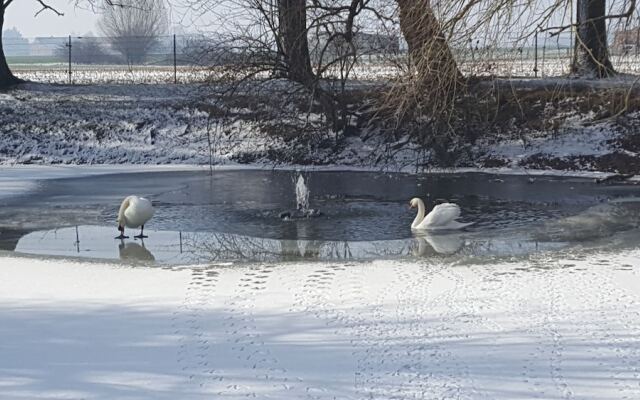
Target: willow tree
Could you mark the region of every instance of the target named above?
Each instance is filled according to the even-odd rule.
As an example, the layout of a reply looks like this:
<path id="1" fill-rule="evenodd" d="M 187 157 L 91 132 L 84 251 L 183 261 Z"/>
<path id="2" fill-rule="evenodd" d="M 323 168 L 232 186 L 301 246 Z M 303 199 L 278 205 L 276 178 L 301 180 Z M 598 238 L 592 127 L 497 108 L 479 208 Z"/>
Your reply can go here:
<path id="1" fill-rule="evenodd" d="M 107 36 L 113 49 L 120 53 L 127 64 L 140 63 L 144 61 L 153 47 L 158 44 L 159 36 L 166 34 L 168 30 L 168 16 L 163 0 L 119 0 L 116 7 L 106 7 L 102 13 L 98 22 L 98 26 L 102 34 Z"/>
<path id="2" fill-rule="evenodd" d="M 415 119 L 416 114 L 446 120 L 453 109 L 452 105 L 463 86 L 465 81 L 451 50 L 440 23 L 434 13 L 429 0 L 397 0 L 400 30 L 407 44 L 409 57 L 409 73 L 405 80 L 391 89 L 386 99 L 384 108 L 389 109 L 395 114 L 395 118 L 400 122 L 406 118 Z"/>
<path id="3" fill-rule="evenodd" d="M 444 77 L 453 83 L 461 82 L 462 76 L 438 21 L 431 8 L 429 0 L 398 0 L 400 28 L 407 43 L 411 64 L 422 80 Z"/>

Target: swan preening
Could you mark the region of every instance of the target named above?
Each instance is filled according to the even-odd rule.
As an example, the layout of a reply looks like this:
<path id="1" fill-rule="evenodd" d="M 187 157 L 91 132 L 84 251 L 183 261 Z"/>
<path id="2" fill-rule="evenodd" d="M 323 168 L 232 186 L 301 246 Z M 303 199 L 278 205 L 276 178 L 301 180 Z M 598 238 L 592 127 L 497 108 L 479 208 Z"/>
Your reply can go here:
<path id="1" fill-rule="evenodd" d="M 410 202 L 410 208 L 418 208 L 418 213 L 411 225 L 411 230 L 450 230 L 461 229 L 474 223 L 465 223 L 457 221 L 460 216 L 460 207 L 456 204 L 447 202 L 435 205 L 431 211 L 425 217 L 425 204 L 420 198 L 413 198 Z"/>
<path id="2" fill-rule="evenodd" d="M 124 239 L 129 237 L 124 235 L 125 227 L 130 228 L 141 228 L 141 233 L 134 238 L 147 238 L 144 234 L 144 225 L 152 218 L 154 211 L 152 204 L 148 199 L 136 196 L 128 196 L 123 201 L 120 207 L 117 220 L 118 226 L 118 230 L 122 233 L 115 239 Z"/>

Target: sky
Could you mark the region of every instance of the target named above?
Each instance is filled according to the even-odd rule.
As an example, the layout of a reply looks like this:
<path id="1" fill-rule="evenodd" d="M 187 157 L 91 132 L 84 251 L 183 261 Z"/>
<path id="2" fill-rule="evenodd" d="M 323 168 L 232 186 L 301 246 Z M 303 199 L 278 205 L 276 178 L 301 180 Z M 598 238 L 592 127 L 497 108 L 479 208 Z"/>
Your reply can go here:
<path id="1" fill-rule="evenodd" d="M 42 8 L 36 0 L 16 0 L 6 10 L 4 29 L 16 28 L 25 37 L 81 35 L 91 32 L 95 35 L 100 35 L 96 25 L 99 16 L 90 10 L 74 7 L 71 0 L 48 0 L 47 3 L 64 13 L 64 16 L 58 16 L 47 9 L 34 18 L 34 14 Z M 169 17 L 177 22 L 171 25 L 168 33 L 186 33 L 216 30 L 215 15 L 208 10 L 195 10 L 191 16 L 182 14 L 180 10 L 170 8 Z M 621 0 L 615 0 L 608 3 L 613 12 L 616 5 L 620 8 L 625 8 L 619 4 Z M 540 0 L 540 7 L 548 6 L 549 0 Z"/>
<path id="2" fill-rule="evenodd" d="M 66 36 L 70 34 L 75 34 L 79 35 L 84 34 L 90 31 L 96 33 L 97 30 L 95 26 L 97 19 L 97 15 L 89 11 L 74 8 L 69 2 L 62 0 L 52 0 L 49 4 L 56 7 L 59 11 L 64 13 L 64 16 L 58 16 L 54 13 L 47 10 L 44 11 L 34 18 L 34 14 L 40 10 L 41 7 L 36 0 L 21 0 L 13 2 L 6 10 L 4 29 L 15 27 L 26 37 L 49 36 Z"/>
<path id="3" fill-rule="evenodd" d="M 65 16 L 58 16 L 47 9 L 34 18 L 34 15 L 42 8 L 36 0 L 15 0 L 7 9 L 5 17 L 4 29 L 16 28 L 25 37 L 81 35 L 91 32 L 95 35 L 100 35 L 96 26 L 98 15 L 86 9 L 76 8 L 67 0 L 50 0 L 46 3 L 57 8 Z M 181 24 L 172 24 L 169 33 L 179 33 L 197 30 L 197 28 L 191 29 L 185 26 L 185 18 Z M 170 10 L 170 19 L 172 13 Z"/>

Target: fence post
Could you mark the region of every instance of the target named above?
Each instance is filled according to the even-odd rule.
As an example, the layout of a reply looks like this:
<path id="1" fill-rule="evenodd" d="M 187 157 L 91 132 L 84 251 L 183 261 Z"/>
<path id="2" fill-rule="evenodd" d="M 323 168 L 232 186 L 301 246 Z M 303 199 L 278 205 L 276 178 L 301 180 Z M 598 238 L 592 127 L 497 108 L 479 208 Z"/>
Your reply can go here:
<path id="1" fill-rule="evenodd" d="M 71 51 L 72 46 L 71 39 L 71 35 L 68 36 L 68 41 L 67 45 L 68 49 L 68 72 L 69 84 L 72 84 L 72 69 L 71 71 L 72 65 L 72 58 Z"/>
<path id="2" fill-rule="evenodd" d="M 538 31 L 536 30 L 534 38 L 534 65 L 533 72 L 534 70 L 534 75 L 537 79 L 538 75 Z"/>
<path id="3" fill-rule="evenodd" d="M 177 64 L 176 45 L 176 34 L 173 34 L 173 54 L 174 74 L 174 84 L 177 84 Z"/>

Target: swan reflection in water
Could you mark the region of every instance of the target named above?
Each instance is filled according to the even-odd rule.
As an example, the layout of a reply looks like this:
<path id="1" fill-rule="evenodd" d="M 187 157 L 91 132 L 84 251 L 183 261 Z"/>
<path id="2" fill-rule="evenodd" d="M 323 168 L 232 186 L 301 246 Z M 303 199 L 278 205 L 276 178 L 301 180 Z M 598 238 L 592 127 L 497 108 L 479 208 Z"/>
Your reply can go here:
<path id="1" fill-rule="evenodd" d="M 447 234 L 429 234 L 425 233 L 414 236 L 414 246 L 412 249 L 412 254 L 417 257 L 421 257 L 434 254 L 449 255 L 457 253 L 464 246 L 464 241 L 461 235 L 457 233 Z"/>
<path id="2" fill-rule="evenodd" d="M 119 256 L 120 260 L 133 261 L 131 260 L 140 261 L 155 261 L 155 257 L 153 255 L 145 246 L 143 241 L 140 242 L 140 244 L 135 242 L 125 242 L 123 240 L 118 244 Z"/>

